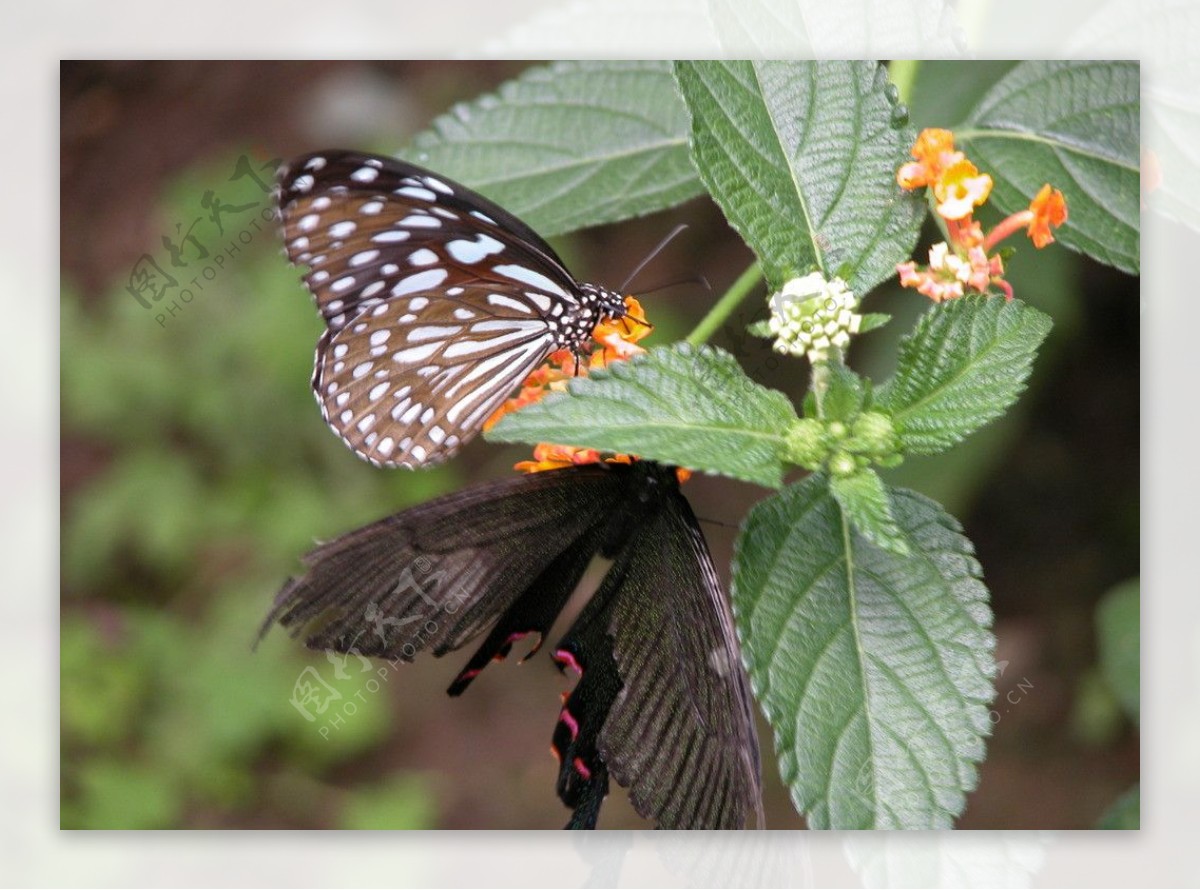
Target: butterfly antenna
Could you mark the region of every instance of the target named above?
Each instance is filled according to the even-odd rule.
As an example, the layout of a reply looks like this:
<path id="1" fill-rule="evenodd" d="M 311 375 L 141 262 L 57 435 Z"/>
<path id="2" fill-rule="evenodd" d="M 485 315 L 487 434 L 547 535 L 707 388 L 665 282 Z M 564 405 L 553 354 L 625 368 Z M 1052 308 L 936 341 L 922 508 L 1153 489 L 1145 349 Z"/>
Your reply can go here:
<path id="1" fill-rule="evenodd" d="M 737 530 L 740 526 L 719 520 L 698 516 L 697 518 L 699 521 L 719 526 L 726 529 Z"/>
<path id="2" fill-rule="evenodd" d="M 631 272 L 619 288 L 620 293 L 627 293 L 630 285 L 639 273 L 676 237 L 687 228 L 687 224 L 681 223 L 676 226 L 663 238 Z"/>

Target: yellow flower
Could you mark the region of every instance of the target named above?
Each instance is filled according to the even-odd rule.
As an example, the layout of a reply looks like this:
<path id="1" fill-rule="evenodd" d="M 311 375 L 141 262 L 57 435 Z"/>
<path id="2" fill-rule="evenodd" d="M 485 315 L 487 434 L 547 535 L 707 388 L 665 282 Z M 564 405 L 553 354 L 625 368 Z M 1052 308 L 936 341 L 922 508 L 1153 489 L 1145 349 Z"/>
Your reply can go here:
<path id="1" fill-rule="evenodd" d="M 974 164 L 967 160 L 962 159 L 949 166 L 934 185 L 934 193 L 938 202 L 937 209 L 939 215 L 948 220 L 960 220 L 969 216 L 975 208 L 986 202 L 992 189 L 992 179 L 989 175 L 980 173 Z"/>

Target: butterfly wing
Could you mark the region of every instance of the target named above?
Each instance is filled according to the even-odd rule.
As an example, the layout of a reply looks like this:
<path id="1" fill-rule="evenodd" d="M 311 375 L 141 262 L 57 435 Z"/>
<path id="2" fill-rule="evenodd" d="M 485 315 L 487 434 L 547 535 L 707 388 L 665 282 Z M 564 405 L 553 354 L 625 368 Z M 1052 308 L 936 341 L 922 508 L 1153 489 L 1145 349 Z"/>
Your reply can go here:
<path id="1" fill-rule="evenodd" d="M 388 298 L 392 290 L 414 274 L 425 273 L 425 281 L 440 277 L 447 288 L 473 281 L 490 282 L 503 289 L 522 284 L 562 299 L 571 299 L 577 284 L 553 249 L 527 225 L 491 201 L 460 184 L 394 158 L 344 150 L 330 150 L 300 156 L 279 169 L 278 196 L 285 248 L 292 263 L 310 267 L 304 280 L 329 328 L 337 330 L 362 309 Z"/>
<path id="2" fill-rule="evenodd" d="M 313 387 L 326 422 L 356 453 L 378 465 L 408 467 L 447 459 L 478 431 L 511 392 L 556 348 L 555 332 L 532 311 L 520 318 L 490 309 L 489 300 L 497 295 L 473 285 L 461 289 L 462 298 L 416 295 L 404 300 L 391 300 L 366 310 L 340 330 L 326 332 L 320 342 Z"/>
<path id="3" fill-rule="evenodd" d="M 579 333 L 575 321 L 581 302 L 580 287 L 548 244 L 520 220 L 466 187 L 396 159 L 345 151 L 328 151 L 299 157 L 279 172 L 279 200 L 286 250 L 292 262 L 310 268 L 304 279 L 328 327 L 318 344 L 312 385 L 326 421 L 358 455 L 380 466 L 414 466 L 439 462 L 451 456 L 483 423 L 533 368 Z"/>
<path id="4" fill-rule="evenodd" d="M 594 828 L 610 776 L 629 790 L 634 809 L 663 828 L 742 828 L 753 812 L 761 825 L 760 761 L 750 691 L 741 663 L 731 618 L 706 543 L 688 503 L 673 483 L 661 484 L 620 545 L 614 563 L 600 588 L 552 654 L 560 665 L 576 670 L 581 677 L 566 701 L 554 733 L 553 747 L 560 760 L 559 795 L 574 811 L 568 828 Z"/>
<path id="5" fill-rule="evenodd" d="M 407 660 L 426 648 L 438 656 L 464 645 L 511 609 L 521 595 L 535 586 L 564 552 L 579 553 L 621 495 L 620 476 L 599 465 L 551 471 L 482 484 L 414 507 L 323 544 L 305 557 L 307 571 L 283 586 L 262 631 L 277 621 L 296 632 L 312 625 L 305 643 L 310 647 Z M 558 613 L 531 616 L 532 625 L 519 630 L 544 630 Z"/>

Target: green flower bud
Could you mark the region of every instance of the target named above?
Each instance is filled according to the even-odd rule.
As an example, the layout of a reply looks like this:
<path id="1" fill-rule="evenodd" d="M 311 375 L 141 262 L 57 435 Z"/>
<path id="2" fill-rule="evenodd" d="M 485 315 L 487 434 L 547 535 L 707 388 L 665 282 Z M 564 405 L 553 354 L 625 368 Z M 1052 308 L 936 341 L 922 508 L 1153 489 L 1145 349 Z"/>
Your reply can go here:
<path id="1" fill-rule="evenodd" d="M 829 470 L 831 474 L 837 477 L 844 477 L 852 475 L 859 470 L 857 462 L 853 456 L 843 451 L 838 451 L 831 458 L 829 462 Z"/>
<path id="2" fill-rule="evenodd" d="M 794 423 L 786 434 L 785 457 L 791 462 L 815 471 L 821 467 L 828 453 L 824 425 L 819 421 L 811 419 L 801 419 Z"/>

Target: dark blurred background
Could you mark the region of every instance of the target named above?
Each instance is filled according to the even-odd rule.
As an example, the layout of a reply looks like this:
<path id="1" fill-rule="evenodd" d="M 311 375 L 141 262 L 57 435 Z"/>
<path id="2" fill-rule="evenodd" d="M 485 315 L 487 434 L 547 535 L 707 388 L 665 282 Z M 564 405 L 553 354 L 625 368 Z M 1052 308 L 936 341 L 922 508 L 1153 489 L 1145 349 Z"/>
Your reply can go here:
<path id="1" fill-rule="evenodd" d="M 555 764 L 547 750 L 565 683 L 546 657 L 491 667 L 460 700 L 443 693 L 469 651 L 378 675 L 354 659 L 336 665 L 276 631 L 253 653 L 250 645 L 275 592 L 313 543 L 447 490 L 505 474 L 528 450 L 476 441 L 447 467 L 420 473 L 378 470 L 356 459 L 323 424 L 308 385 L 319 321 L 263 212 L 271 160 L 338 145 L 393 153 L 453 102 L 471 99 L 523 70 L 522 63 L 438 62 L 76 62 L 61 69 L 61 412 L 62 620 L 61 638 L 62 826 L 69 828 L 558 828 L 568 815 L 554 794 Z M 1138 736 L 1119 688 L 1098 664 L 1097 607 L 1111 590 L 1139 572 L 1139 282 L 1056 246 L 1036 253 L 1026 242 L 1009 265 L 1018 296 L 1052 315 L 1056 325 L 1019 407 L 951 454 L 906 463 L 890 479 L 934 496 L 959 518 L 977 547 L 993 597 L 1002 673 L 986 764 L 960 824 L 964 828 L 1088 828 L 1138 779 Z M 677 221 L 691 226 L 640 276 L 640 288 L 701 274 L 714 292 L 690 283 L 642 297 L 659 344 L 681 338 L 752 259 L 710 201 L 699 199 L 667 212 L 555 241 L 578 277 L 616 285 Z M 917 124 L 949 124 L 1008 64 L 923 65 L 912 105 Z M 735 524 L 766 491 L 724 479 L 698 477 L 686 487 L 726 580 Z M 801 398 L 807 382 L 803 363 L 781 361 L 741 329 L 766 313 L 757 297 L 712 342 L 732 351 L 754 378 Z M 894 314 L 894 323 L 856 343 L 851 363 L 880 380 L 894 364 L 895 342 L 927 304 L 924 298 L 888 285 L 871 295 L 866 308 Z M 770 731 L 761 723 L 769 826 L 800 827 L 770 755 Z M 291 701 L 298 680 L 316 683 L 329 708 L 309 721 Z M 643 826 L 616 788 L 600 822 L 609 828 Z"/>

